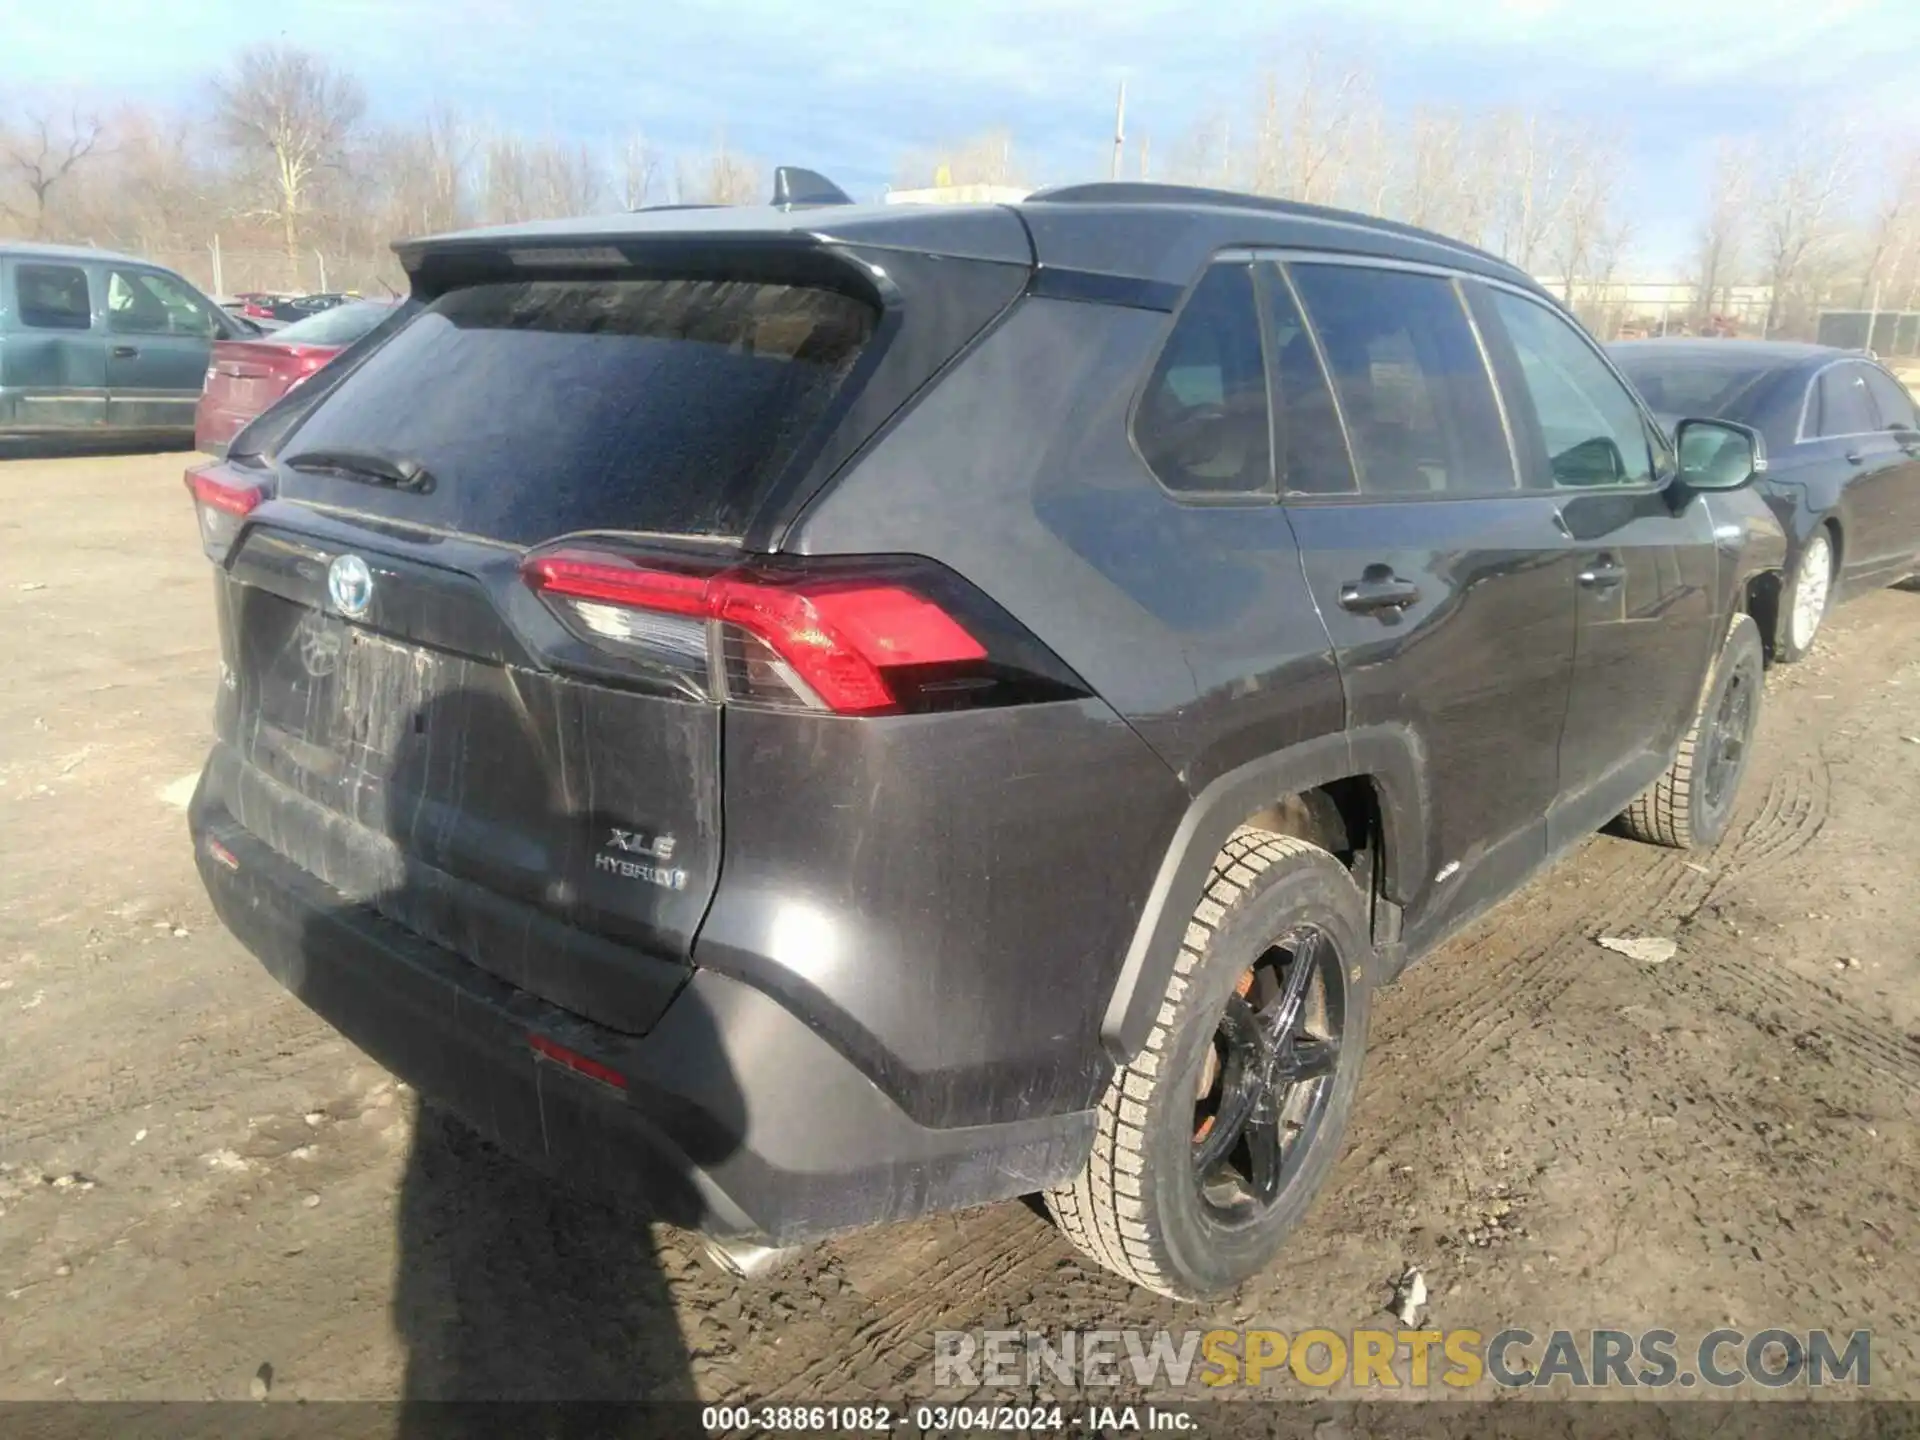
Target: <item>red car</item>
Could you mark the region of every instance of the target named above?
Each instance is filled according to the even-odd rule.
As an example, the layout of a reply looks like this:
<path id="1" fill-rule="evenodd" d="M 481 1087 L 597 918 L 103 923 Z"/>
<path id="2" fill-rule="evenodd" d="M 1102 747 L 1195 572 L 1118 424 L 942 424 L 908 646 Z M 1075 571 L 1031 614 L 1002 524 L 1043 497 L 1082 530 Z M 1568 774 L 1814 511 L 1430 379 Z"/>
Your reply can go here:
<path id="1" fill-rule="evenodd" d="M 209 366 L 195 418 L 195 447 L 208 454 L 223 455 L 236 432 L 282 395 L 317 371 L 342 349 L 374 328 L 394 309 L 391 301 L 355 301 L 332 308 L 260 338 L 217 342 L 212 349 Z"/>

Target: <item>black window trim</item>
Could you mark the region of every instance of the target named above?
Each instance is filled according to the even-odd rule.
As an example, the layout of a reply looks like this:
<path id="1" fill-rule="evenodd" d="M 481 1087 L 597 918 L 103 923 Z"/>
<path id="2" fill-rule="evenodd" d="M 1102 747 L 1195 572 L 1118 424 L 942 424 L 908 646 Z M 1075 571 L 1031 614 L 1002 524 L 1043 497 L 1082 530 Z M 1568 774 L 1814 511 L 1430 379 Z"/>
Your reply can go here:
<path id="1" fill-rule="evenodd" d="M 1282 493 L 1282 505 L 1354 505 L 1464 503 L 1532 498 L 1545 493 L 1528 484 L 1521 469 L 1516 439 L 1487 343 L 1462 282 L 1489 279 L 1475 271 L 1400 258 L 1321 249 L 1264 246 L 1220 253 L 1224 258 L 1245 255 L 1257 262 L 1266 262 L 1283 278 L 1310 337 L 1333 401 L 1357 487 L 1361 475 L 1338 386 L 1334 384 L 1316 323 L 1295 288 L 1289 267 L 1296 263 L 1397 271 L 1428 275 L 1448 281 L 1472 334 L 1498 414 L 1514 483 L 1512 490 L 1480 493 L 1379 494 L 1357 489 L 1343 494 Z M 1516 293 L 1527 293 L 1515 285 Z"/>
<path id="2" fill-rule="evenodd" d="M 1811 414 L 1811 408 L 1820 379 L 1829 371 L 1844 365 L 1855 365 L 1882 372 L 1897 385 L 1901 384 L 1897 377 L 1869 357 L 1861 355 L 1845 354 L 1823 363 L 1807 379 L 1795 435 L 1795 445 L 1816 444 L 1831 441 L 1857 439 L 1869 436 L 1889 436 L 1895 432 L 1887 425 L 1871 430 L 1829 435 L 1807 433 L 1807 424 Z M 1875 415 L 1879 415 L 1878 402 L 1868 390 L 1869 407 Z"/>
<path id="3" fill-rule="evenodd" d="M 1265 296 L 1252 255 L 1244 247 L 1216 252 L 1200 267 L 1168 317 L 1168 321 L 1151 348 L 1127 408 L 1126 431 L 1128 445 L 1157 488 L 1175 503 L 1201 508 L 1245 508 L 1272 507 L 1280 502 L 1274 460 L 1272 368 Z M 1254 490 L 1177 490 L 1166 484 L 1138 444 L 1137 427 L 1139 413 L 1165 350 L 1203 282 L 1216 268 L 1228 265 L 1245 266 L 1254 303 L 1251 319 L 1257 328 L 1267 415 L 1268 463 L 1265 486 Z"/>
<path id="4" fill-rule="evenodd" d="M 1341 493 L 1294 492 L 1281 487 L 1277 464 L 1275 468 L 1275 486 L 1283 504 L 1319 501 L 1342 503 L 1366 498 L 1359 487 L 1360 471 L 1344 406 L 1332 376 L 1324 348 L 1286 264 L 1268 255 L 1254 259 L 1256 284 L 1265 296 L 1267 287 L 1277 283 L 1284 288 L 1309 340 L 1337 422 L 1354 489 Z M 1277 367 L 1270 362 L 1268 369 L 1269 414 L 1277 410 Z M 1262 323 L 1269 338 L 1263 342 L 1270 345 L 1271 323 Z M 1265 312 L 1263 302 L 1263 322 L 1270 322 L 1270 313 Z"/>
<path id="5" fill-rule="evenodd" d="M 1651 479 L 1645 484 L 1596 487 L 1563 487 L 1556 484 L 1548 491 L 1528 486 L 1528 492 L 1562 497 L 1585 494 L 1630 495 L 1658 494 L 1667 489 L 1677 473 L 1677 455 L 1672 472 L 1662 475 L 1656 448 L 1670 455 L 1674 453 L 1670 445 L 1655 446 L 1653 437 L 1664 435 L 1664 431 L 1632 383 L 1580 323 L 1550 298 L 1521 286 L 1489 277 L 1475 275 L 1471 278 L 1489 287 L 1504 290 L 1530 302 L 1561 321 L 1580 339 L 1621 386 L 1640 417 L 1648 445 Z"/>

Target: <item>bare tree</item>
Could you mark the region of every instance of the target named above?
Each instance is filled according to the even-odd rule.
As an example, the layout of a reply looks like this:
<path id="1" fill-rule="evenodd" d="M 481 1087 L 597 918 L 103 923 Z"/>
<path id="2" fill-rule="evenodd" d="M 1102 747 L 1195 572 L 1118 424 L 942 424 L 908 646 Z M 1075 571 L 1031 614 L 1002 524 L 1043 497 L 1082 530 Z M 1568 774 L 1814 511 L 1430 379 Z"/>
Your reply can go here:
<path id="1" fill-rule="evenodd" d="M 365 95 L 357 80 L 308 52 L 289 47 L 262 45 L 241 52 L 230 74 L 215 84 L 219 131 L 228 145 L 260 168 L 267 205 L 281 227 L 289 263 L 296 262 L 300 249 L 302 225 L 321 171 L 342 166 L 365 108 Z"/>
<path id="2" fill-rule="evenodd" d="M 1548 242 L 1550 254 L 1560 272 L 1563 302 L 1571 305 L 1577 283 L 1600 279 L 1598 272 L 1609 258 L 1617 262 L 1617 247 L 1613 243 L 1617 207 L 1615 189 L 1620 167 L 1618 148 L 1611 137 L 1592 131 L 1569 132 L 1560 142 L 1564 186 L 1559 207 L 1559 221 Z"/>
<path id="3" fill-rule="evenodd" d="M 1410 138 L 1401 147 L 1405 158 L 1393 208 L 1401 218 L 1475 245 L 1486 244 L 1501 187 L 1501 163 L 1495 138 L 1488 127 L 1456 109 L 1429 109 L 1413 113 Z"/>
<path id="4" fill-rule="evenodd" d="M 1551 237 L 1563 223 L 1568 197 L 1569 170 L 1562 127 L 1552 119 L 1533 112 L 1504 111 L 1495 116 L 1487 133 L 1488 155 L 1505 156 L 1505 182 L 1499 191 L 1497 230 L 1499 254 L 1529 272 L 1544 258 Z"/>
<path id="5" fill-rule="evenodd" d="M 0 165 L 19 182 L 30 198 L 31 210 L 19 216 L 28 223 L 35 238 L 45 236 L 50 194 L 71 176 L 78 166 L 96 152 L 103 128 L 97 115 L 82 115 L 76 108 L 58 125 L 47 111 L 29 113 L 17 132 L 0 136 Z"/>
<path id="6" fill-rule="evenodd" d="M 570 217 L 591 213 L 600 205 L 605 193 L 605 176 L 585 145 L 569 146 L 556 141 L 546 141 L 531 147 L 528 156 L 535 203 L 540 218 Z"/>
<path id="7" fill-rule="evenodd" d="M 624 208 L 630 211 L 638 209 L 649 203 L 660 169 L 660 155 L 637 129 L 623 141 L 618 156 L 620 198 Z"/>
<path id="8" fill-rule="evenodd" d="M 366 163 L 356 168 L 368 178 L 369 186 L 384 187 L 384 204 L 380 204 L 379 219 L 389 236 L 429 234 L 457 229 L 469 220 L 469 175 L 480 146 L 477 137 L 452 109 L 436 108 L 417 126 L 389 129 L 370 144 Z"/>
<path id="9" fill-rule="evenodd" d="M 1751 146 L 1725 140 L 1717 151 L 1707 212 L 1700 227 L 1695 256 L 1696 323 L 1704 325 L 1725 301 L 1723 297 L 1735 281 L 1749 244 L 1755 156 Z"/>
<path id="10" fill-rule="evenodd" d="M 766 193 L 759 163 L 731 150 L 723 134 L 712 152 L 689 162 L 683 159 L 676 167 L 676 188 L 682 202 L 724 205 L 754 204 Z"/>
<path id="11" fill-rule="evenodd" d="M 1274 194 L 1311 203 L 1337 203 L 1351 182 L 1357 130 L 1363 126 L 1372 103 L 1372 82 L 1366 70 L 1354 61 L 1331 61 L 1317 47 L 1307 50 L 1292 81 L 1268 74 L 1253 149 L 1253 188 L 1257 193 Z"/>
<path id="12" fill-rule="evenodd" d="M 1863 309 L 1875 304 L 1878 296 L 1896 292 L 1920 246 L 1920 147 L 1908 150 L 1887 181 L 1864 238 L 1864 253 L 1856 303 Z"/>
<path id="13" fill-rule="evenodd" d="M 1764 334 L 1771 334 L 1805 304 L 1801 290 L 1834 241 L 1852 180 L 1852 148 L 1847 135 L 1796 124 L 1782 139 L 1758 197 L 1756 208 L 1761 258 L 1770 291 Z"/>

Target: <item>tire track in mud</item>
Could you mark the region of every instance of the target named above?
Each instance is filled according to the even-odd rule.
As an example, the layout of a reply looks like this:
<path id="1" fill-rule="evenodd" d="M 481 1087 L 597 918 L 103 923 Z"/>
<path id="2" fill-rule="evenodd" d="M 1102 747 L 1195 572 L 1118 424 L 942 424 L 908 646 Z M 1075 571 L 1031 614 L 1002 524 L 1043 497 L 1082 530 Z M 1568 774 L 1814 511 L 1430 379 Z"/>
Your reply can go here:
<path id="1" fill-rule="evenodd" d="M 1452 1075 L 1552 1003 L 1557 984 L 1595 959 L 1587 943 L 1605 934 L 1652 928 L 1683 927 L 1721 896 L 1727 880 L 1759 878 L 1802 852 L 1819 835 L 1827 816 L 1831 780 L 1823 757 L 1787 761 L 1769 780 L 1757 804 L 1744 805 L 1722 846 L 1695 859 L 1684 853 L 1603 837 L 1565 857 L 1534 886 L 1546 886 L 1546 900 L 1526 914 L 1505 905 L 1422 964 L 1446 973 L 1433 981 L 1448 998 L 1404 1016 L 1406 1034 L 1445 1033 L 1452 1040 L 1430 1054 L 1423 1073 L 1428 1080 Z M 1484 951 L 1498 948 L 1504 933 L 1535 935 L 1499 965 L 1490 985 Z M 1376 1033 L 1376 1043 L 1399 1041 L 1401 1026 L 1391 1025 Z M 1607 897 L 1598 907 L 1592 902 L 1595 889 L 1603 889 Z M 1577 877 L 1589 882 L 1577 887 L 1564 882 Z M 1459 952 L 1474 954 L 1470 964 Z"/>
<path id="2" fill-rule="evenodd" d="M 1123 1282 L 1085 1268 L 1052 1230 L 1023 1205 L 1012 1203 L 918 1224 L 952 1229 L 952 1234 L 920 1247 L 898 1264 L 882 1260 L 880 1278 L 868 1286 L 846 1285 L 845 1272 L 863 1270 L 882 1250 L 898 1253 L 911 1238 L 896 1232 L 851 1237 L 828 1246 L 827 1269 L 861 1300 L 859 1318 L 837 1325 L 830 1346 L 783 1374 L 756 1373 L 754 1384 L 775 1395 L 841 1394 L 853 1387 L 877 1396 L 924 1388 L 930 1377 L 919 1373 L 930 1360 L 933 1332 L 1002 1323 L 1063 1267 L 1073 1274 L 1073 1285 L 1100 1292 L 1088 1311 L 1107 1323 L 1151 1323 L 1148 1315 L 1170 1310 L 1157 1298 L 1133 1292 Z M 825 1307 L 847 1309 L 844 1298 Z M 806 1287 L 819 1295 L 817 1276 Z"/>

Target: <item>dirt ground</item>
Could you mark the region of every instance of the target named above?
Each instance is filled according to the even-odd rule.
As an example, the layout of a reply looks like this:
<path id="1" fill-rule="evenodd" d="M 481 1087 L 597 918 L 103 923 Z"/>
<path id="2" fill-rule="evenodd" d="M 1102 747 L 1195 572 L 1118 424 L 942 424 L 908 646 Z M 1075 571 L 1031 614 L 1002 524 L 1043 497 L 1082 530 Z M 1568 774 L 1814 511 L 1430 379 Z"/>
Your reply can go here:
<path id="1" fill-rule="evenodd" d="M 1920 592 L 1876 593 L 1841 611 L 1812 662 L 1772 675 L 1760 742 L 1733 831 L 1717 852 L 1693 857 L 1600 837 L 1416 969 L 1380 1003 L 1358 1115 L 1329 1191 L 1273 1271 L 1217 1307 L 1176 1307 L 1085 1267 L 1032 1209 L 1014 1203 L 834 1242 L 769 1284 L 741 1289 L 704 1265 L 693 1242 L 549 1187 L 440 1121 L 288 997 L 215 925 L 190 863 L 182 806 L 205 745 L 217 664 L 206 569 L 179 477 L 184 456 L 0 462 L 0 1170 L 0 1398 L 244 1398 L 269 1365 L 272 1397 L 923 1397 L 936 1329 L 1264 1324 L 1286 1331 L 1376 1325 L 1393 1276 L 1417 1263 L 1432 1287 L 1431 1324 L 1481 1328 L 1871 1328 L 1875 1394 L 1920 1399 L 1920 1223 Z M 1597 936 L 1672 936 L 1678 956 L 1654 968 L 1599 947 Z"/>

